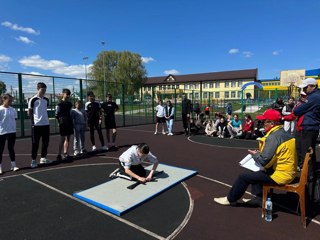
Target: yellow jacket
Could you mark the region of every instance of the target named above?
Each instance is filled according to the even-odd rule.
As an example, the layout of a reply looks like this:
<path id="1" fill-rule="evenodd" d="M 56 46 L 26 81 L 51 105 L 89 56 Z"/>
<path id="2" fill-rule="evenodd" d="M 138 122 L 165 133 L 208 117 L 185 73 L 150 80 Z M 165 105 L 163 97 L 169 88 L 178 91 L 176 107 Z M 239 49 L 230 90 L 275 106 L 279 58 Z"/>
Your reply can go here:
<path id="1" fill-rule="evenodd" d="M 297 159 L 296 152 L 295 139 L 285 132 L 282 126 L 274 126 L 259 142 L 259 147 L 260 153 L 253 155 L 254 159 L 267 169 L 272 168 L 274 171 L 272 175 L 270 176 L 277 184 L 281 185 L 290 183 L 295 177 L 297 169 Z"/>

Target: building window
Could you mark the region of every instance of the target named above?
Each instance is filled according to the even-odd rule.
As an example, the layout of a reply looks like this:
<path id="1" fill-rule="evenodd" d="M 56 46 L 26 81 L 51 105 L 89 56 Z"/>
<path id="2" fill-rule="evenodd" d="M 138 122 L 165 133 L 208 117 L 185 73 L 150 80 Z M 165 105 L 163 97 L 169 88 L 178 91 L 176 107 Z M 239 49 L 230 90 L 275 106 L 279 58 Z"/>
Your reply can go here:
<path id="1" fill-rule="evenodd" d="M 229 82 L 227 81 L 225 81 L 225 88 L 229 88 Z"/>
<path id="2" fill-rule="evenodd" d="M 204 83 L 203 86 L 204 89 L 208 88 L 208 83 Z"/>
<path id="3" fill-rule="evenodd" d="M 148 91 L 151 91 L 151 87 L 148 87 Z"/>
<path id="4" fill-rule="evenodd" d="M 184 88 L 185 90 L 188 89 L 188 85 L 186 84 L 184 84 Z"/>
<path id="5" fill-rule="evenodd" d="M 159 90 L 162 90 L 162 85 L 160 85 L 159 88 Z"/>
<path id="6" fill-rule="evenodd" d="M 193 99 L 193 94 L 191 93 L 189 93 L 189 99 Z"/>
<path id="7" fill-rule="evenodd" d="M 236 82 L 234 81 L 231 82 L 231 87 L 234 88 L 236 87 Z"/>
<path id="8" fill-rule="evenodd" d="M 195 84 L 195 89 L 199 89 L 199 84 L 197 84 L 199 83 Z"/>
<path id="9" fill-rule="evenodd" d="M 238 87 L 242 87 L 243 81 L 242 80 L 238 80 Z"/>
<path id="10" fill-rule="evenodd" d="M 209 99 L 212 99 L 213 97 L 213 92 L 210 92 L 209 95 Z"/>
<path id="11" fill-rule="evenodd" d="M 197 93 L 199 92 L 195 93 L 195 99 L 199 99 L 199 93 Z"/>
<path id="12" fill-rule="evenodd" d="M 208 98 L 208 93 L 206 92 L 203 93 L 203 98 L 206 99 Z"/>
<path id="13" fill-rule="evenodd" d="M 163 90 L 166 90 L 166 85 L 163 85 Z"/>
<path id="14" fill-rule="evenodd" d="M 214 84 L 213 86 L 213 82 L 210 82 L 209 84 L 209 88 L 213 88 Z"/>
<path id="15" fill-rule="evenodd" d="M 220 82 L 215 82 L 215 88 L 220 88 Z"/>
<path id="16" fill-rule="evenodd" d="M 231 93 L 231 98 L 236 98 L 236 93 L 237 92 L 233 91 Z"/>
<path id="17" fill-rule="evenodd" d="M 216 99 L 220 98 L 220 92 L 215 92 L 215 97 Z"/>
<path id="18" fill-rule="evenodd" d="M 228 99 L 229 97 L 229 92 L 227 90 L 225 93 L 225 99 Z"/>
<path id="19" fill-rule="evenodd" d="M 168 90 L 171 89 L 171 85 L 167 85 L 167 88 Z"/>
<path id="20" fill-rule="evenodd" d="M 237 97 L 240 98 L 242 98 L 242 91 L 238 91 Z"/>
<path id="21" fill-rule="evenodd" d="M 179 84 L 176 84 L 176 89 L 179 89 L 180 88 Z"/>

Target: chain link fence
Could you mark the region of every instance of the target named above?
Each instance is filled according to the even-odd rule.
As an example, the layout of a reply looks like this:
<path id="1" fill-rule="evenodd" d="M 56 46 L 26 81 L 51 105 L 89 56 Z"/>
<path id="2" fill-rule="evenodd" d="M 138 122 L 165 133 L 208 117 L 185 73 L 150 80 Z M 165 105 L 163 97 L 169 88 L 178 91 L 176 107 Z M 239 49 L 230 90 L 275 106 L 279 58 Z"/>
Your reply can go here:
<path id="1" fill-rule="evenodd" d="M 287 98 L 287 91 L 274 91 L 255 90 L 254 95 L 249 97 L 246 91 L 238 91 L 233 95 L 223 99 L 219 97 L 219 91 L 201 91 L 199 90 L 185 91 L 181 89 L 173 89 L 169 92 L 155 92 L 155 86 L 149 91 L 144 92 L 142 88 L 135 89 L 136 86 L 114 82 L 59 77 L 7 72 L 0 72 L 0 83 L 3 82 L 1 93 L 7 92 L 14 97 L 13 106 L 16 110 L 18 114 L 17 125 L 17 137 L 22 137 L 31 136 L 31 122 L 27 113 L 29 99 L 37 93 L 37 82 L 44 82 L 47 86 L 46 96 L 49 100 L 48 114 L 50 121 L 50 130 L 53 134 L 59 131 L 57 122 L 55 118 L 55 107 L 61 98 L 63 88 L 69 88 L 72 94 L 70 99 L 72 103 L 79 99 L 85 103 L 87 100 L 87 91 L 93 91 L 96 97 L 96 101 L 101 102 L 105 101 L 106 94 L 109 93 L 113 95 L 113 100 L 119 105 L 119 110 L 116 114 L 116 122 L 118 127 L 155 123 L 155 108 L 160 98 L 164 103 L 169 99 L 175 108 L 175 120 L 181 120 L 181 110 L 182 94 L 186 93 L 191 102 L 193 107 L 198 105 L 203 113 L 205 107 L 209 106 L 211 117 L 216 111 L 224 114 L 227 104 L 231 102 L 234 113 L 241 113 L 240 117 L 245 113 L 251 113 L 255 114 L 260 113 L 270 106 L 274 102 L 277 97 L 282 97 L 285 101 Z"/>

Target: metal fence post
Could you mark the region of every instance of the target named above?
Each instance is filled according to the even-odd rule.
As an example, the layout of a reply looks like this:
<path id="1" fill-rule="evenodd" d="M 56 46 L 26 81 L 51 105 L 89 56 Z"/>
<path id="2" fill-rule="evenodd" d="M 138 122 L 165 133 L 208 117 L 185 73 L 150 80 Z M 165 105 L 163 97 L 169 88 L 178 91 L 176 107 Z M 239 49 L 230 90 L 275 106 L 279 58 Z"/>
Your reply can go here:
<path id="1" fill-rule="evenodd" d="M 22 75 L 20 72 L 18 75 L 18 80 L 19 96 L 19 102 L 20 106 L 19 107 L 20 115 L 21 131 L 21 137 L 24 137 L 25 135 L 25 129 L 24 122 L 25 116 L 24 118 L 25 113 L 24 106 L 24 100 L 22 88 Z"/>
<path id="2" fill-rule="evenodd" d="M 123 110 L 123 127 L 127 126 L 126 125 L 125 114 L 125 92 L 124 94 L 125 88 L 124 84 L 120 84 L 122 85 L 122 96 Z"/>

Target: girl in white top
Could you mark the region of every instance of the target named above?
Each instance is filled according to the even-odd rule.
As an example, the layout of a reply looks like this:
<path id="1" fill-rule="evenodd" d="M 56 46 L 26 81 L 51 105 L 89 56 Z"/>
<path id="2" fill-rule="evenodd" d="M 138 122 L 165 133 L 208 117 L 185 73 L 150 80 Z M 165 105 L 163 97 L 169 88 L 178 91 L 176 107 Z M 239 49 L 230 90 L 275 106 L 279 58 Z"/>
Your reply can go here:
<path id="1" fill-rule="evenodd" d="M 11 170 L 16 171 L 20 170 L 16 166 L 15 158 L 15 154 L 14 147 L 16 139 L 16 123 L 17 113 L 15 109 L 11 107 L 12 102 L 13 98 L 10 94 L 5 94 L 1 96 L 2 104 L 0 107 L 0 174 L 2 174 L 2 155 L 4 150 L 6 139 L 8 142 L 8 150 L 11 161 Z"/>
<path id="2" fill-rule="evenodd" d="M 151 180 L 158 165 L 158 161 L 156 157 L 150 152 L 149 147 L 146 143 L 140 143 L 142 144 L 132 146 L 122 154 L 119 158 L 119 162 L 120 168 L 116 169 L 113 173 L 109 174 L 111 178 L 116 177 L 121 177 L 130 180 L 135 179 L 140 182 L 144 183 Z M 153 164 L 152 170 L 148 174 L 142 165 L 142 163 L 149 163 Z"/>

